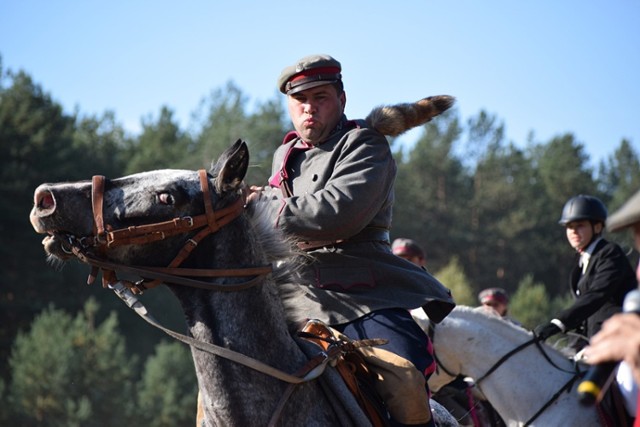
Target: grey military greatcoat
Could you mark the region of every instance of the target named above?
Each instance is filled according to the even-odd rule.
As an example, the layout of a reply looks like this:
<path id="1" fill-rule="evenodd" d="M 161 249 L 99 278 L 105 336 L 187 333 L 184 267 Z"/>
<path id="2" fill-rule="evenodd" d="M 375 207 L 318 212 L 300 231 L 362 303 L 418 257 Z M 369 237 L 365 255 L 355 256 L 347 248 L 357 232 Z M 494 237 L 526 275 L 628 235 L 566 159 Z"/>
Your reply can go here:
<path id="1" fill-rule="evenodd" d="M 267 203 L 274 226 L 282 228 L 285 233 L 296 238 L 311 257 L 304 269 L 302 283 L 295 283 L 294 306 L 308 318 L 315 318 L 330 324 L 339 324 L 352 321 L 372 311 L 387 308 L 401 308 L 412 309 L 423 307 L 432 320 L 440 322 L 455 306 L 448 289 L 422 268 L 392 254 L 389 243 L 389 230 L 391 225 L 396 167 L 388 142 L 383 135 L 367 127 L 363 121 L 348 121 L 344 117 L 333 134 L 324 142 L 316 146 L 308 145 L 291 132 L 275 153 L 271 180 L 260 201 Z"/>

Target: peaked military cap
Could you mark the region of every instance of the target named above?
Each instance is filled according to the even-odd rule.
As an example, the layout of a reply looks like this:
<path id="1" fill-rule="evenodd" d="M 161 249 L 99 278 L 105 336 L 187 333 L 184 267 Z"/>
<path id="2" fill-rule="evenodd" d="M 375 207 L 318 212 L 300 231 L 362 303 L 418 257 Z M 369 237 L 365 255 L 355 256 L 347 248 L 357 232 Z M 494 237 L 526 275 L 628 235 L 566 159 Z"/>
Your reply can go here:
<path id="1" fill-rule="evenodd" d="M 640 222 L 640 191 L 638 191 L 629 199 L 616 211 L 606 220 L 606 224 L 607 230 L 613 232 L 621 230 L 631 226 L 637 222 Z"/>
<path id="2" fill-rule="evenodd" d="M 293 65 L 286 67 L 281 73 L 278 79 L 278 86 L 281 93 L 289 95 L 304 90 L 322 85 L 335 83 L 341 80 L 341 64 L 329 55 L 316 54 L 302 58 Z"/>

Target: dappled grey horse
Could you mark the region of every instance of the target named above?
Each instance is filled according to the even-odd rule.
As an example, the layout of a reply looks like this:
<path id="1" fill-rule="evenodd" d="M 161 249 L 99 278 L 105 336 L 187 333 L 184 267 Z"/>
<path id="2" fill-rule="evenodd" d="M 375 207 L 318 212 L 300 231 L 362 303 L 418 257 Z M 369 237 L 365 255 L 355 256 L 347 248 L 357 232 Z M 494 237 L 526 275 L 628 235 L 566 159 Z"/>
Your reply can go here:
<path id="1" fill-rule="evenodd" d="M 335 386 L 337 375 L 328 364 L 327 354 L 304 346 L 289 333 L 278 284 L 295 280 L 296 268 L 305 257 L 293 249 L 294 245 L 278 233 L 259 210 L 244 207 L 242 192 L 249 156 L 246 143 L 239 141 L 224 152 L 210 171 L 158 170 L 111 180 L 96 176 L 90 181 L 41 185 L 35 192 L 31 221 L 36 231 L 47 235 L 43 241 L 45 251 L 55 260 L 77 258 L 92 266 L 91 281 L 101 272 L 104 285 L 115 289 L 131 307 L 153 324 L 133 294 L 165 283 L 177 298 L 185 314 L 189 335 L 181 336 L 171 331 L 164 331 L 191 345 L 198 380 L 205 425 L 291 425 L 302 426 L 367 425 L 369 421 L 343 386 Z M 437 425 L 458 425 L 440 405 L 431 401 Z M 135 284 L 117 278 L 119 271 L 145 278 Z"/>

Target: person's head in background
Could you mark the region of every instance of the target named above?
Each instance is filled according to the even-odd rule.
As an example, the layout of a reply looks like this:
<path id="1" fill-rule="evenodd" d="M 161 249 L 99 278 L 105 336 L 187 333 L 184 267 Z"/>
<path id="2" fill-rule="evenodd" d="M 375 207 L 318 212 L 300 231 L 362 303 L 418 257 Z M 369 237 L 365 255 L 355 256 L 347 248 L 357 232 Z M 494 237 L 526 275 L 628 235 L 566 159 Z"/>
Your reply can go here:
<path id="1" fill-rule="evenodd" d="M 602 235 L 607 217 L 607 210 L 603 202 L 594 196 L 584 195 L 578 195 L 569 199 L 564 205 L 559 224 L 565 227 L 567 239 L 570 245 L 578 252 L 583 252 L 591 243 Z"/>
<path id="2" fill-rule="evenodd" d="M 424 267 L 426 263 L 425 253 L 421 246 L 417 244 L 414 240 L 406 238 L 398 238 L 393 241 L 392 246 L 392 250 L 393 254 L 405 259 L 419 266 Z"/>
<path id="3" fill-rule="evenodd" d="M 508 308 L 509 298 L 507 293 L 504 289 L 496 287 L 485 289 L 479 293 L 478 298 L 482 306 L 490 308 L 496 311 L 502 317 L 506 316 L 508 312 Z"/>

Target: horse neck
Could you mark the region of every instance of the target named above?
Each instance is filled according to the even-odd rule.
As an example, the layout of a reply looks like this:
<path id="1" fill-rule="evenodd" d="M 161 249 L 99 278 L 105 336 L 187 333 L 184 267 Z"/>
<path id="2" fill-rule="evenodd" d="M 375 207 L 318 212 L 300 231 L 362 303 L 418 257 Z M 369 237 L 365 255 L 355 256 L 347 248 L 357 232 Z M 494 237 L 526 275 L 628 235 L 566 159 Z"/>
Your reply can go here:
<path id="1" fill-rule="evenodd" d="M 306 363 L 307 359 L 288 331 L 283 308 L 273 281 L 268 275 L 262 282 L 251 288 L 240 291 L 212 291 L 182 287 L 171 287 L 178 298 L 185 314 L 190 334 L 197 340 L 225 347 L 287 373 L 292 373 Z M 282 381 L 235 362 L 193 348 L 192 352 L 207 422 L 212 425 L 265 425 L 288 385 Z M 241 259 L 244 266 L 253 267 L 265 264 L 265 257 L 253 248 L 250 236 L 226 227 L 206 243 L 214 248 L 194 257 L 197 261 L 189 267 L 210 268 L 239 268 L 236 259 Z M 302 405 L 311 406 L 311 402 L 321 400 L 315 385 L 298 387 L 304 391 L 296 391 L 291 399 Z M 296 423 L 295 417 L 302 414 L 291 415 L 291 409 L 297 405 L 290 402 L 282 416 Z M 247 278 L 228 278 L 215 281 L 229 283 L 248 280 Z M 224 245 L 219 242 L 233 242 Z"/>
<path id="2" fill-rule="evenodd" d="M 532 336 L 524 331 L 498 319 L 476 311 L 456 308 L 436 329 L 434 344 L 437 354 L 444 365 L 475 379 L 483 378 L 478 386 L 488 400 L 505 420 L 526 421 L 555 393 L 572 377 L 572 364 L 557 351 L 547 346 L 542 348 L 556 365 L 563 368 L 564 372 L 551 365 L 534 344 L 527 346 L 511 356 L 494 371 L 485 377 L 491 368 L 506 354 L 530 340 Z M 581 410 L 574 395 L 565 392 L 560 399 L 565 402 L 564 408 L 570 407 L 577 411 Z M 559 414 L 552 409 L 545 412 L 538 421 L 542 421 Z"/>
<path id="3" fill-rule="evenodd" d="M 461 373 L 476 378 L 481 378 L 504 355 L 532 338 L 531 336 L 507 323 L 482 312 L 465 307 L 458 307 L 442 323 L 435 328 L 436 333 L 434 341 L 439 355 L 445 366 L 452 365 L 452 370 L 457 370 Z M 512 357 L 518 357 L 518 354 L 526 353 L 531 349 L 525 349 Z"/>

